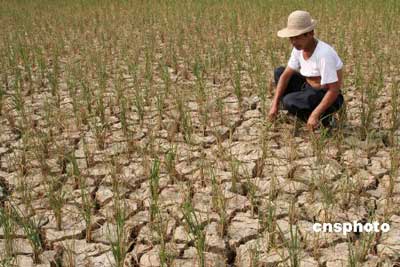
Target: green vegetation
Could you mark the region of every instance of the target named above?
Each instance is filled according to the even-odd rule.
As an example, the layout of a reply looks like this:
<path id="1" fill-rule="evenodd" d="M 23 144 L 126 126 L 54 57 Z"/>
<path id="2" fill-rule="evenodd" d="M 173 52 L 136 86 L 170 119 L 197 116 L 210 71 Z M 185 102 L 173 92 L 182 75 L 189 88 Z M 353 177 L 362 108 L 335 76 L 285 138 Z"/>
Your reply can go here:
<path id="1" fill-rule="evenodd" d="M 172 266 L 175 261 L 186 259 L 188 248 L 195 247 L 199 266 L 207 266 L 209 257 L 219 254 L 229 266 L 240 266 L 239 248 L 256 239 L 250 250 L 250 266 L 261 266 L 277 250 L 288 266 L 302 266 L 303 253 L 322 260 L 319 240 L 309 241 L 301 230 L 301 222 L 328 221 L 347 216 L 363 217 L 369 210 L 365 203 L 376 201 L 374 220 L 385 222 L 398 213 L 400 142 L 399 90 L 400 64 L 399 40 L 400 2 L 396 0 L 323 0 L 319 1 L 293 0 L 218 1 L 212 0 L 186 1 L 84 0 L 56 1 L 0 0 L 0 177 L 9 183 L 8 193 L 0 179 L 0 248 L 0 266 L 14 266 L 19 256 L 31 256 L 35 264 L 41 262 L 43 252 L 54 249 L 61 240 L 84 239 L 88 246 L 97 241 L 96 233 L 104 222 L 114 224 L 106 250 L 111 253 L 116 266 L 139 265 L 142 256 L 157 249 L 159 266 Z M 335 130 L 321 129 L 310 135 L 299 120 L 294 122 L 282 112 L 276 123 L 266 121 L 273 89 L 272 74 L 275 67 L 286 64 L 291 50 L 290 41 L 276 37 L 276 32 L 285 25 L 288 13 L 297 9 L 308 10 L 317 21 L 316 37 L 334 46 L 345 65 L 343 94 L 347 105 L 338 115 L 340 119 Z M 348 266 L 361 266 L 373 256 L 385 258 L 385 263 L 394 260 L 378 250 L 384 239 L 381 235 L 364 235 L 348 240 Z M 257 223 L 257 233 L 234 228 L 247 224 L 238 219 L 244 213 Z M 73 266 L 82 256 L 71 248 L 69 261 L 66 254 L 56 260 L 66 266 Z M 20 253 L 16 239 L 24 239 L 31 245 L 31 253 Z M 182 225 L 190 238 L 174 243 L 176 231 Z M 203 203 L 193 203 L 193 196 L 200 192 L 205 195 Z M 50 242 L 51 230 L 64 235 Z M 210 222 L 217 223 L 217 234 L 208 229 Z M 288 231 L 279 228 L 283 220 L 289 221 Z M 68 234 L 77 225 L 83 229 L 78 233 Z M 76 214 L 70 214 L 68 206 L 76 208 Z M 184 200 L 180 199 L 178 192 L 184 191 Z M 101 256 L 104 251 L 96 251 L 92 255 Z M 234 235 L 249 234 L 234 240 Z M 344 240 L 334 240 L 328 247 Z M 148 227 L 152 234 L 144 233 Z"/>

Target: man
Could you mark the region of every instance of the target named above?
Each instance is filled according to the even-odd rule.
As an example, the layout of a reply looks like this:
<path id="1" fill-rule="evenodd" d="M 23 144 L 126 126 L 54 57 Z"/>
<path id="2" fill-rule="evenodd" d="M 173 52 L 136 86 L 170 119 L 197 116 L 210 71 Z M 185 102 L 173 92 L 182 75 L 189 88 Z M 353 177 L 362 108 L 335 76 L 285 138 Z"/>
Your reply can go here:
<path id="1" fill-rule="evenodd" d="M 334 49 L 323 41 L 314 38 L 314 30 L 316 23 L 307 11 L 294 11 L 289 15 L 288 20 L 287 27 L 277 32 L 278 36 L 284 38 L 289 38 L 293 48 L 291 55 L 286 68 L 281 67 L 276 69 L 274 75 L 276 90 L 269 113 L 270 120 L 274 120 L 278 114 L 279 106 L 279 102 L 282 101 L 283 107 L 290 113 L 307 122 L 307 127 L 311 130 L 317 129 L 320 119 L 325 126 L 328 126 L 332 113 L 336 112 L 343 104 L 344 100 L 340 90 L 342 85 L 342 70 L 343 64 L 341 60 Z"/>

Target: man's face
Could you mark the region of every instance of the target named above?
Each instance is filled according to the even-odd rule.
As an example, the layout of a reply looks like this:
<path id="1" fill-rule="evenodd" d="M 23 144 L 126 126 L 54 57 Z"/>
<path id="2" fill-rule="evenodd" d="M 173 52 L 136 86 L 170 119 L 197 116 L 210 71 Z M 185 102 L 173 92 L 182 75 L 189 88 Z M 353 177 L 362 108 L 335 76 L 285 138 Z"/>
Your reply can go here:
<path id="1" fill-rule="evenodd" d="M 308 45 L 311 41 L 313 37 L 311 33 L 304 33 L 306 34 L 297 35 L 299 36 L 291 37 L 289 38 L 291 43 L 297 50 L 301 50 L 308 46 Z"/>

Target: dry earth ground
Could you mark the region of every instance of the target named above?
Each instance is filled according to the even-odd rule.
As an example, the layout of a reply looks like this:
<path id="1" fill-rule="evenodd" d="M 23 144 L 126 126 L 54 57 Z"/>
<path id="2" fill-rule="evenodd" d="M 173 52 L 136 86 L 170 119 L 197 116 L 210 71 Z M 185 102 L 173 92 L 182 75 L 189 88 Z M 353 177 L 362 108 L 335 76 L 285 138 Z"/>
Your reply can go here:
<path id="1" fill-rule="evenodd" d="M 399 5 L 397 1 L 278 1 L 222 1 L 180 1 L 165 3 L 154 1 L 84 1 L 31 3 L 27 1 L 1 1 L 1 20 L 0 163 L 0 266 L 172 266 L 398 266 L 400 259 L 399 93 Z M 276 31 L 284 26 L 287 14 L 298 8 L 309 10 L 318 21 L 317 36 L 335 47 L 345 63 L 345 110 L 337 127 L 329 132 L 322 130 L 312 134 L 282 111 L 277 122 L 271 125 L 266 119 L 273 88 L 271 81 L 273 67 L 286 64 L 291 44 L 276 37 Z M 392 228 L 386 233 L 316 233 L 311 230 L 314 222 L 354 222 L 388 222 Z"/>

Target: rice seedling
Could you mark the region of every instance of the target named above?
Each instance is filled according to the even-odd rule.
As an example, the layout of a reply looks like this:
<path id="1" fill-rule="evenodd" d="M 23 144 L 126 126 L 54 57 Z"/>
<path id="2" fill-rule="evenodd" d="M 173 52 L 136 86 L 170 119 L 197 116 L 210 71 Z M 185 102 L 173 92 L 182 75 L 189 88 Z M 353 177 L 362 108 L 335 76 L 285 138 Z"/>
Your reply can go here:
<path id="1" fill-rule="evenodd" d="M 391 87 L 391 112 L 390 116 L 391 124 L 389 136 L 389 142 L 392 146 L 396 144 L 395 136 L 395 132 L 399 129 L 400 125 L 400 118 L 398 114 L 399 110 L 398 106 L 400 101 L 400 95 L 399 90 L 400 86 L 400 82 L 395 82 Z"/>
<path id="2" fill-rule="evenodd" d="M 106 149 L 105 148 L 105 141 L 107 133 L 107 129 L 106 125 L 102 123 L 98 117 L 94 117 L 91 122 L 90 125 L 90 127 L 93 132 L 94 137 L 96 142 L 97 148 L 97 149 L 102 150 Z"/>
<path id="3" fill-rule="evenodd" d="M 45 86 L 46 70 L 47 72 L 46 61 L 46 56 L 45 56 L 43 48 L 38 46 L 35 50 L 37 64 L 39 68 L 39 72 L 40 74 L 38 80 L 37 78 L 39 87 L 43 87 Z"/>
<path id="4" fill-rule="evenodd" d="M 84 77 L 79 77 L 80 84 L 81 88 L 81 93 L 80 100 L 81 98 L 84 102 L 85 100 L 85 112 L 87 111 L 90 117 L 91 114 L 92 116 L 92 104 L 93 100 L 92 99 L 93 97 L 91 88 L 89 87 L 89 83 L 83 75 L 82 76 Z M 87 120 L 83 120 L 84 123 Z M 84 110 L 82 109 L 81 109 L 82 111 Z"/>
<path id="5" fill-rule="evenodd" d="M 261 67 L 258 63 L 257 65 L 256 76 L 256 80 L 258 92 L 258 96 L 260 97 L 261 103 L 261 109 L 262 117 L 266 117 L 267 108 L 266 104 L 268 89 L 269 91 L 267 81 L 264 74 L 261 71 Z"/>
<path id="6" fill-rule="evenodd" d="M 207 111 L 208 105 L 205 80 L 204 75 L 204 67 L 200 60 L 196 58 L 196 61 L 193 68 L 193 71 L 196 78 L 196 100 L 199 107 L 199 111 L 200 119 L 202 126 L 203 137 L 204 135 L 205 137 L 207 126 L 208 126 L 209 116 Z"/>
<path id="7" fill-rule="evenodd" d="M 56 247 L 55 245 L 54 252 L 55 250 L 54 260 L 51 261 L 51 264 L 55 265 L 56 267 L 63 266 L 64 258 L 63 260 L 64 254 L 64 253 L 67 254 L 67 253 L 62 245 L 57 245 Z M 66 263 L 65 266 L 68 266 L 68 263 Z"/>
<path id="8" fill-rule="evenodd" d="M 42 233 L 40 227 L 41 221 L 35 221 L 33 217 L 22 214 L 24 213 L 16 206 L 11 206 L 11 210 L 10 210 L 13 221 L 17 224 L 23 229 L 24 233 L 30 244 L 33 252 L 33 262 L 36 264 L 42 263 L 39 257 L 42 252 L 43 252 L 44 246 Z"/>
<path id="9" fill-rule="evenodd" d="M 28 167 L 26 161 L 27 161 L 25 152 L 21 152 L 19 156 L 16 156 L 17 166 L 19 165 L 19 170 L 18 171 L 19 173 L 17 177 L 16 191 L 19 195 L 21 199 L 22 202 L 32 215 L 36 213 L 32 205 L 33 197 L 32 192 L 32 188 L 33 186 L 30 180 L 26 178 L 28 175 L 27 169 Z"/>
<path id="10" fill-rule="evenodd" d="M 125 97 L 121 97 L 120 101 L 119 102 L 119 106 L 120 112 L 119 117 L 121 124 L 122 129 L 125 135 L 128 135 L 129 127 L 128 129 L 127 111 L 127 101 Z"/>
<path id="11" fill-rule="evenodd" d="M 163 127 L 162 123 L 163 121 L 163 115 L 165 107 L 165 101 L 166 93 L 162 92 L 158 92 L 156 96 L 156 103 L 158 114 L 158 128 L 160 131 Z"/>
<path id="12" fill-rule="evenodd" d="M 168 65 L 165 63 L 161 63 L 160 66 L 162 73 L 162 78 L 164 85 L 164 91 L 167 96 L 170 93 L 171 81 L 172 83 L 168 68 Z M 157 106 L 159 106 L 158 103 Z"/>
<path id="13" fill-rule="evenodd" d="M 61 179 L 58 179 L 54 177 L 45 177 L 44 180 L 46 184 L 47 189 L 46 196 L 48 200 L 50 207 L 53 211 L 56 221 L 56 226 L 59 232 L 62 228 L 62 213 L 63 207 L 66 202 L 66 192 L 67 191 L 63 190 L 63 185 Z"/>
<path id="14" fill-rule="evenodd" d="M 259 198 L 257 194 L 258 189 L 256 185 L 250 181 L 249 176 L 246 181 L 246 185 L 247 195 L 250 200 L 251 208 L 251 212 L 253 217 L 256 213 L 258 213 L 259 203 Z"/>
<path id="15" fill-rule="evenodd" d="M 39 162 L 42 175 L 46 176 L 47 175 L 48 175 L 50 171 L 50 167 L 47 162 L 47 160 L 49 157 L 49 152 L 51 140 L 51 138 L 49 134 L 41 131 L 36 134 L 36 140 L 37 140 L 34 145 L 35 147 L 33 154 L 34 153 L 36 158 Z"/>
<path id="16" fill-rule="evenodd" d="M 163 213 L 161 208 L 156 208 L 154 216 L 154 220 L 151 224 L 151 228 L 154 232 L 153 240 L 155 243 L 160 245 L 158 256 L 160 262 L 160 266 L 171 266 L 174 258 L 174 255 L 170 249 L 167 245 L 168 237 L 168 233 L 169 221 Z"/>
<path id="17" fill-rule="evenodd" d="M 232 192 L 237 193 L 239 189 L 238 186 L 238 184 L 240 180 L 239 170 L 241 162 L 237 159 L 232 156 L 230 161 L 229 164 L 231 175 L 231 183 L 232 185 L 231 190 Z"/>
<path id="18" fill-rule="evenodd" d="M 65 144 L 56 144 L 56 150 L 55 148 L 57 158 L 57 162 L 60 172 L 60 174 L 64 174 L 67 173 L 68 156 L 67 147 Z"/>
<path id="19" fill-rule="evenodd" d="M 348 123 L 347 121 L 346 110 L 346 106 L 344 106 L 338 111 L 338 115 L 339 119 L 338 118 L 337 126 L 333 134 L 332 138 L 336 148 L 337 148 L 337 152 L 335 156 L 336 160 L 340 162 L 342 161 L 342 156 L 345 151 L 344 141 L 345 137 L 344 129 L 346 124 Z"/>
<path id="20" fill-rule="evenodd" d="M 322 174 L 318 175 L 317 180 L 317 187 L 321 194 L 324 213 L 324 220 L 326 221 L 330 221 L 332 216 L 331 209 L 335 204 L 336 202 L 335 192 L 333 186 L 329 183 L 326 180 L 326 179 L 323 172 Z"/>
<path id="21" fill-rule="evenodd" d="M 349 249 L 348 264 L 349 266 L 354 267 L 362 266 L 365 261 L 367 256 L 372 248 L 375 239 L 376 233 L 372 232 L 368 233 L 364 233 L 362 234 L 360 239 L 355 242 L 355 244 L 352 244 L 349 240 L 348 243 L 348 251 Z"/>
<path id="22" fill-rule="evenodd" d="M 389 184 L 387 190 L 387 196 L 390 197 L 392 196 L 395 188 L 396 178 L 399 174 L 400 164 L 400 149 L 399 145 L 396 144 L 391 148 L 390 153 L 390 161 L 389 180 Z"/>
<path id="23" fill-rule="evenodd" d="M 44 119 L 47 125 L 51 132 L 51 134 L 53 134 L 55 123 L 55 117 L 54 106 L 50 98 L 47 98 L 44 103 L 43 106 L 44 115 Z"/>
<path id="24" fill-rule="evenodd" d="M 16 132 L 20 135 L 23 135 L 25 132 L 25 125 L 27 125 L 27 116 L 25 106 L 25 101 L 23 95 L 22 83 L 23 83 L 19 70 L 16 74 L 15 82 L 14 80 L 12 91 L 14 92 L 10 95 L 11 102 L 11 106 L 17 113 L 19 117 L 18 124 L 14 130 Z"/>
<path id="25" fill-rule="evenodd" d="M 150 128 L 148 134 L 148 141 L 146 144 L 146 152 L 150 157 L 154 158 L 158 157 L 159 152 L 158 151 L 156 135 L 156 131 L 154 128 Z"/>
<path id="26" fill-rule="evenodd" d="M 72 104 L 75 122 L 77 128 L 79 129 L 82 123 L 81 118 L 80 109 L 81 101 L 78 97 L 78 83 L 76 80 L 76 71 L 72 66 L 70 71 L 69 69 L 68 76 L 67 81 L 66 81 L 69 94 L 69 96 L 72 100 Z"/>
<path id="27" fill-rule="evenodd" d="M 200 178 L 201 186 L 206 186 L 206 179 L 205 174 L 206 176 L 205 170 L 207 166 L 208 163 L 206 159 L 206 153 L 203 148 L 200 152 L 200 158 L 197 164 L 200 174 Z"/>
<path id="28" fill-rule="evenodd" d="M 160 161 L 157 159 L 155 159 L 152 164 L 152 168 L 151 166 L 149 181 L 150 185 L 151 200 L 150 209 L 150 221 L 153 222 L 155 221 L 157 213 L 159 212 L 159 205 L 158 201 L 159 197 L 159 183 L 160 175 L 159 177 L 160 165 Z"/>
<path id="29" fill-rule="evenodd" d="M 85 236 L 86 242 L 91 242 L 92 240 L 92 230 L 93 216 L 94 200 L 91 193 L 89 188 L 87 185 L 86 177 L 83 175 L 79 175 L 78 177 L 79 183 L 80 195 L 81 199 L 80 208 L 81 215 L 85 223 L 86 228 L 85 232 Z"/>
<path id="30" fill-rule="evenodd" d="M 226 212 L 226 199 L 220 185 L 217 180 L 214 171 L 215 170 L 211 167 L 209 171 L 210 179 L 211 177 L 212 189 L 212 206 L 213 210 L 217 212 L 219 216 L 219 223 L 218 221 L 219 228 L 219 232 L 218 232 L 221 237 L 223 237 L 226 233 L 228 221 L 228 216 Z"/>
<path id="31" fill-rule="evenodd" d="M 343 182 L 342 182 L 340 187 L 338 190 L 339 194 L 340 194 L 337 199 L 338 200 L 338 204 L 342 209 L 346 209 L 350 207 L 350 203 L 352 203 L 353 199 L 354 198 L 353 193 L 355 190 L 356 185 L 355 184 L 353 180 L 352 182 L 351 176 L 347 174 L 346 173 L 343 177 Z"/>
<path id="32" fill-rule="evenodd" d="M 296 125 L 298 122 L 297 117 L 294 122 L 295 126 L 293 129 L 293 131 L 290 129 L 285 129 L 283 139 L 284 137 L 284 142 L 288 145 L 285 146 L 286 150 L 287 159 L 289 164 L 288 168 L 292 167 L 291 165 L 298 157 L 298 146 L 295 139 Z"/>
<path id="33" fill-rule="evenodd" d="M 370 81 L 366 81 L 360 78 L 358 73 L 359 69 L 357 68 L 356 84 L 361 86 L 361 97 L 360 112 L 361 120 L 360 137 L 364 140 L 367 136 L 371 128 L 371 125 L 373 121 L 373 116 L 377 109 L 376 105 L 376 101 L 379 96 L 383 83 L 383 76 L 382 69 L 380 73 L 374 73 Z"/>
<path id="34" fill-rule="evenodd" d="M 322 163 L 326 160 L 325 149 L 329 141 L 329 137 L 330 137 L 329 133 L 329 129 L 325 127 L 321 128 L 319 133 L 312 132 L 310 135 L 312 148 L 313 148 L 314 155 L 316 156 L 316 162 L 321 163 Z"/>
<path id="35" fill-rule="evenodd" d="M 72 243 L 67 243 L 65 246 L 64 244 L 57 248 L 55 248 L 59 255 L 59 259 L 61 259 L 61 263 L 58 265 L 62 266 L 71 267 L 75 267 L 76 265 L 76 259 L 75 250 L 76 250 L 75 246 L 75 242 L 70 242 Z"/>
<path id="36" fill-rule="evenodd" d="M 176 145 L 172 145 L 171 148 L 168 149 L 165 155 L 164 163 L 170 179 L 171 184 L 175 184 L 177 176 L 177 172 L 175 167 L 176 163 L 177 146 Z"/>
<path id="37" fill-rule="evenodd" d="M 261 127 L 261 134 L 259 140 L 260 145 L 261 143 L 261 156 L 255 163 L 256 165 L 253 170 L 252 177 L 261 177 L 263 173 L 265 165 L 266 158 L 270 155 L 269 146 L 269 141 L 268 132 L 271 128 L 272 124 L 268 123 L 264 123 Z"/>
<path id="38" fill-rule="evenodd" d="M 193 131 L 192 118 L 190 112 L 186 111 L 182 114 L 181 121 L 181 123 L 183 134 L 184 141 L 188 144 L 191 144 L 192 140 Z"/>
<path id="39" fill-rule="evenodd" d="M 4 257 L 4 259 L 2 255 L 0 255 L 0 266 L 3 267 L 12 267 L 17 266 L 18 263 L 15 257 Z"/>
<path id="40" fill-rule="evenodd" d="M 242 90 L 241 77 L 241 72 L 240 74 L 241 67 L 240 63 L 237 63 L 236 67 L 232 70 L 231 71 L 232 78 L 231 78 L 233 89 L 234 87 L 234 94 L 237 98 L 239 103 L 239 106 L 241 106 L 243 94 Z"/>
<path id="41" fill-rule="evenodd" d="M 208 109 L 209 111 L 210 107 L 210 102 L 209 104 L 207 100 L 205 103 L 206 104 L 201 105 L 200 112 L 201 116 L 200 118 L 202 126 L 202 135 L 204 136 L 208 136 L 207 129 L 209 126 L 210 117 Z"/>
<path id="42" fill-rule="evenodd" d="M 255 245 L 251 246 L 250 251 L 250 262 L 249 267 L 256 267 L 261 266 L 260 255 L 260 245 L 258 239 Z"/>
<path id="43" fill-rule="evenodd" d="M 159 238 L 160 248 L 159 254 L 160 266 L 171 266 L 174 258 L 174 256 L 169 250 L 167 246 L 167 239 L 168 221 L 164 221 L 163 219 L 160 211 L 158 211 L 159 213 L 159 217 L 157 221 L 156 231 Z"/>
<path id="44" fill-rule="evenodd" d="M 127 216 L 126 204 L 124 200 L 124 197 L 121 191 L 121 182 L 119 178 L 120 167 L 118 163 L 115 158 L 111 159 L 112 168 L 111 175 L 112 179 L 113 199 L 113 203 L 114 213 L 113 220 L 116 226 L 115 231 L 111 232 L 108 228 L 110 237 L 109 239 L 111 246 L 111 250 L 117 267 L 122 267 L 124 263 L 125 256 L 128 250 L 128 237 L 126 233 L 125 225 Z"/>
<path id="45" fill-rule="evenodd" d="M 14 242 L 15 234 L 15 223 L 13 220 L 10 208 L 10 206 L 6 204 L 7 205 L 1 205 L 0 208 L 0 223 L 3 237 L 2 238 L 4 241 L 4 251 L 1 253 L 0 258 L 1 256 L 0 264 L 5 263 L 10 261 L 14 258 L 15 252 L 15 246 Z"/>
<path id="46" fill-rule="evenodd" d="M 216 108 L 219 116 L 220 124 L 223 125 L 225 124 L 224 109 L 224 103 L 222 97 L 217 97 L 215 101 Z"/>
<path id="47" fill-rule="evenodd" d="M 290 223 L 289 225 L 290 239 L 288 243 L 289 257 L 290 266 L 295 267 L 300 266 L 300 248 L 301 250 L 300 243 L 300 238 L 298 234 L 297 227 L 292 227 L 294 226 Z"/>
<path id="48" fill-rule="evenodd" d="M 140 146 L 138 145 L 136 140 L 134 139 L 134 135 L 132 131 L 128 131 L 127 136 L 127 152 L 129 157 L 132 157 L 133 153 L 140 150 Z"/>
<path id="49" fill-rule="evenodd" d="M 52 96 L 56 96 L 59 97 L 59 75 L 60 71 L 59 62 L 59 58 L 58 51 L 55 51 L 57 52 L 53 55 L 52 62 L 52 70 L 47 72 Z"/>
<path id="50" fill-rule="evenodd" d="M 145 52 L 145 71 L 144 76 L 147 81 L 151 83 L 153 79 L 153 70 L 152 65 L 154 54 L 153 49 L 154 51 L 154 43 L 155 45 L 154 37 L 156 36 L 152 36 L 150 35 L 146 41 L 147 44 Z"/>
<path id="51" fill-rule="evenodd" d="M 184 220 L 187 227 L 189 236 L 194 243 L 197 253 L 199 266 L 204 267 L 205 265 L 205 251 L 206 237 L 204 227 L 199 221 L 196 214 L 192 204 L 190 200 L 186 200 L 182 206 L 182 211 Z"/>
<path id="52" fill-rule="evenodd" d="M 289 210 L 289 219 L 288 223 L 289 225 L 289 229 L 287 229 L 289 233 L 289 237 L 287 238 L 282 230 L 278 225 L 277 227 L 280 235 L 283 242 L 284 247 L 287 248 L 289 254 L 288 257 L 288 266 L 296 266 L 294 267 L 300 266 L 300 256 L 302 247 L 301 246 L 301 238 L 299 235 L 298 229 L 295 221 L 296 219 L 296 215 L 295 204 L 294 199 L 290 199 L 291 202 Z M 285 256 L 281 255 L 281 257 L 283 260 Z"/>
<path id="53" fill-rule="evenodd" d="M 144 105 L 145 107 L 145 96 L 144 96 L 142 91 L 141 88 L 137 87 L 135 89 L 134 96 L 134 100 L 133 102 L 137 112 L 139 119 L 141 125 L 143 125 L 145 112 Z"/>
<path id="54" fill-rule="evenodd" d="M 2 84 L 0 86 L 0 117 L 3 113 L 4 99 L 5 99 L 6 91 L 6 86 Z M 4 83 L 5 85 L 5 82 Z"/>
<path id="55" fill-rule="evenodd" d="M 17 51 L 19 55 L 20 60 L 22 60 L 24 66 L 25 78 L 23 79 L 27 80 L 30 86 L 29 87 L 29 92 L 31 93 L 30 91 L 32 83 L 32 74 L 31 59 L 29 55 L 29 51 L 26 44 L 22 43 L 22 40 L 18 40 L 16 44 Z"/>
<path id="56" fill-rule="evenodd" d="M 87 168 L 93 167 L 95 163 L 94 158 L 94 153 L 91 149 L 85 138 L 82 139 L 83 144 L 83 148 L 84 152 L 85 160 Z"/>
<path id="57" fill-rule="evenodd" d="M 277 177 L 276 176 L 272 176 L 271 178 L 269 191 L 268 193 L 268 197 L 269 201 L 274 201 L 277 197 L 278 196 L 280 191 L 278 187 Z"/>
<path id="58" fill-rule="evenodd" d="M 99 120 L 101 125 L 104 125 L 105 128 L 107 125 L 106 117 L 105 112 L 106 106 L 105 108 L 104 97 L 104 91 L 101 91 L 106 89 L 101 89 L 99 93 L 95 96 L 96 98 L 95 115 L 98 116 Z"/>
<path id="59" fill-rule="evenodd" d="M 74 180 L 74 187 L 75 189 L 79 188 L 79 178 L 81 174 L 77 160 L 75 154 L 75 150 L 66 155 L 66 161 L 72 165 L 72 168 L 69 169 L 68 176 L 73 178 Z"/>
<path id="60" fill-rule="evenodd" d="M 349 253 L 348 260 L 348 266 L 352 267 L 356 267 L 360 266 L 360 265 L 357 260 L 358 260 L 357 257 L 355 250 L 354 252 L 354 247 L 349 241 L 348 246 Z"/>
<path id="61" fill-rule="evenodd" d="M 269 242 L 269 246 L 272 247 L 276 245 L 277 241 L 278 233 L 276 219 L 277 221 L 276 214 L 276 208 L 275 204 L 271 201 L 267 201 L 265 206 L 263 207 L 259 207 L 258 210 L 258 219 L 261 231 L 266 233 L 268 237 Z"/>
<path id="62" fill-rule="evenodd" d="M 162 209 L 157 209 L 156 212 L 155 221 L 152 222 L 151 227 L 154 232 L 154 237 L 153 235 L 154 242 L 160 245 L 158 256 L 160 262 L 160 266 L 169 266 L 172 264 L 174 256 L 170 251 L 167 245 L 168 233 L 167 235 L 168 229 L 168 221 L 164 216 L 161 210 Z"/>
<path id="63" fill-rule="evenodd" d="M 160 167 L 160 163 L 159 159 L 155 159 L 152 165 L 149 178 L 150 186 L 151 201 L 150 206 L 150 216 L 151 228 L 156 234 L 155 242 L 160 244 L 159 258 L 161 266 L 170 266 L 173 258 L 167 247 L 167 236 L 168 220 L 164 220 L 163 216 L 162 211 L 159 204 L 159 183 L 160 175 L 159 177 Z"/>

